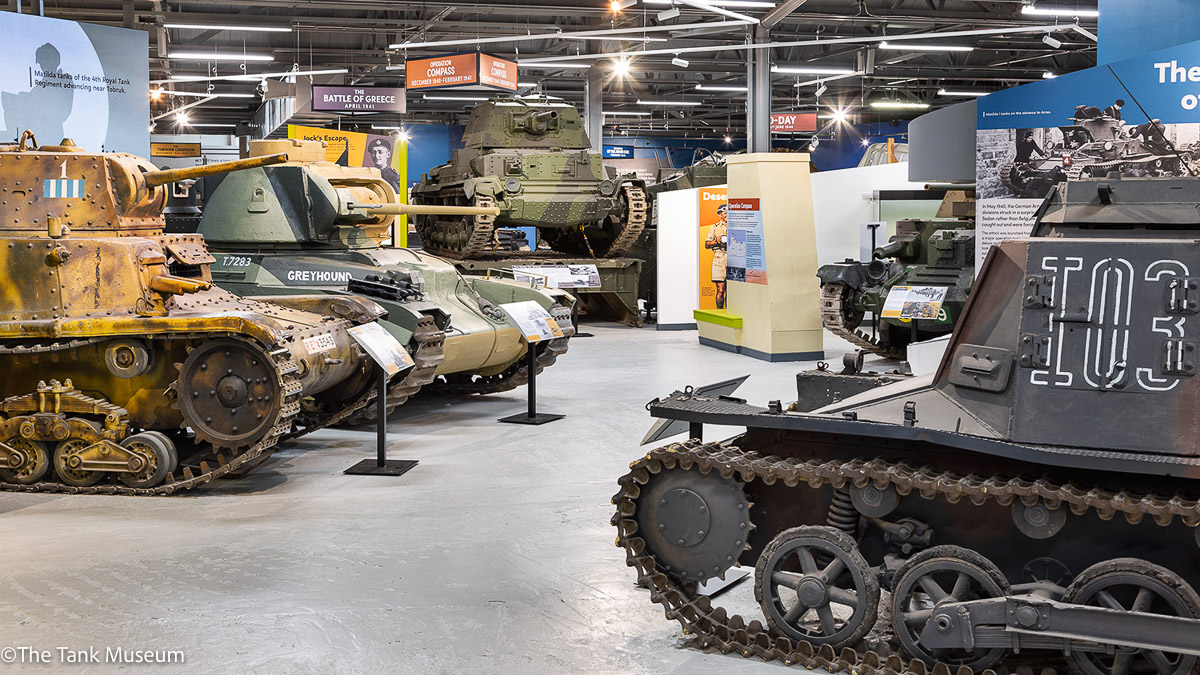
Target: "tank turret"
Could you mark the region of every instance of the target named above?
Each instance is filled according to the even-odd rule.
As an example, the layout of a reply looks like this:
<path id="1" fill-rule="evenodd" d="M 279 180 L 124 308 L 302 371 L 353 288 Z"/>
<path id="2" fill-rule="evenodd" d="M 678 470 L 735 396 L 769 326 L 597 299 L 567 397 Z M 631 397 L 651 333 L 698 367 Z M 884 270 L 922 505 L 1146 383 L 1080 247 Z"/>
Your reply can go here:
<path id="1" fill-rule="evenodd" d="M 213 286 L 210 265 L 215 262 L 200 235 L 163 234 L 166 182 L 281 163 L 280 155 L 178 170 L 158 171 L 147 160 L 130 155 L 84 152 L 69 141 L 39 148 L 28 132 L 18 144 L 0 146 L 0 174 L 5 175 L 0 202 L 0 263 L 5 291 L 0 296 L 0 400 L 0 489 L 164 494 L 190 488 L 264 460 L 281 437 L 334 423 L 367 404 L 374 367 L 351 332 L 383 315 L 382 307 L 365 299 L 298 296 L 274 305 L 245 299 Z"/>
<path id="2" fill-rule="evenodd" d="M 474 107 L 463 136 L 464 148 L 455 151 L 452 161 L 431 169 L 412 190 L 412 203 L 424 205 L 470 205 L 500 208 L 498 217 L 475 217 L 418 215 L 413 219 L 426 250 L 441 255 L 463 259 L 500 250 L 495 228 L 537 227 L 541 239 L 560 252 L 591 257 L 618 257 L 628 252 L 646 225 L 648 202 L 644 183 L 631 175 L 619 176 L 604 165 L 601 153 L 593 152 L 577 108 L 559 99 L 545 96 L 493 98 Z"/>
<path id="3" fill-rule="evenodd" d="M 556 289 L 536 289 L 512 281 L 463 276 L 449 263 L 427 254 L 387 245 L 397 215 L 420 215 L 495 217 L 498 207 L 397 204 L 393 190 L 375 167 L 342 167 L 325 161 L 324 142 L 300 140 L 250 141 L 249 156 L 287 154 L 287 163 L 232 173 L 208 190 L 198 230 L 218 253 L 213 269 L 214 279 L 222 287 L 242 295 L 278 300 L 294 294 L 316 292 L 344 298 L 349 290 L 380 303 L 389 313 L 383 325 L 412 355 L 418 366 L 391 387 L 388 406 L 395 407 L 426 385 L 458 393 L 487 393 L 509 389 L 525 382 L 525 349 L 518 330 L 497 306 L 515 300 L 536 300 L 563 324 L 565 336 L 538 345 L 540 367 L 548 366 L 567 349 L 573 297 Z M 369 419 L 375 408 L 368 408 L 356 422 Z"/>
<path id="4" fill-rule="evenodd" d="M 614 499 L 618 544 L 670 618 L 678 620 L 699 646 L 834 671 L 862 669 L 932 673 L 1014 672 L 1033 662 L 1047 671 L 1099 674 L 1193 672 L 1200 657 L 1200 568 L 1196 564 L 1200 527 L 1200 433 L 1197 417 L 1200 328 L 1198 178 L 1115 178 L 1071 181 L 1054 189 L 1041 208 L 1032 235 L 992 246 L 936 371 L 864 392 L 808 413 L 787 412 L 779 400 L 760 406 L 692 387 L 649 403 L 650 414 L 689 429 L 693 439 L 637 454 Z M 740 565 L 755 567 L 755 611 L 743 600 L 725 607 L 700 585 Z M 722 441 L 700 439 L 705 424 L 744 428 L 746 432 Z"/>

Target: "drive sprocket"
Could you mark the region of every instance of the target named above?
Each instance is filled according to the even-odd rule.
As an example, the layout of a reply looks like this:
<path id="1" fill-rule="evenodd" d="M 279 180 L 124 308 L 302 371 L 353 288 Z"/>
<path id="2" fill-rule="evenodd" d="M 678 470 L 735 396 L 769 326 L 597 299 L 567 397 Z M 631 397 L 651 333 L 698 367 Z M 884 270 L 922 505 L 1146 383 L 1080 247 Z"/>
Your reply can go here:
<path id="1" fill-rule="evenodd" d="M 183 425 L 193 430 L 198 440 L 209 443 L 216 448 L 238 449 L 252 445 L 273 428 L 281 415 L 283 404 L 283 379 L 273 359 L 258 344 L 234 338 L 220 338 L 205 342 L 192 350 L 179 368 L 179 377 L 174 388 L 178 396 L 178 406 L 184 418 Z"/>

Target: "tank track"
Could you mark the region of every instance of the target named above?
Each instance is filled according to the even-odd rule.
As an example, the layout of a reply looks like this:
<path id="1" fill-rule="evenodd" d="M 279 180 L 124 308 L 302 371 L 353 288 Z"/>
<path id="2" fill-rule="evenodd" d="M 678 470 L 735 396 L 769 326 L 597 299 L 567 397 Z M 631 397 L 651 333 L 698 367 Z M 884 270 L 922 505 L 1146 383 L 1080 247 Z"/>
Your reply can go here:
<path id="1" fill-rule="evenodd" d="M 903 359 L 906 351 L 883 343 L 877 337 L 873 338 L 862 331 L 847 325 L 843 308 L 843 296 L 847 287 L 842 282 L 831 282 L 821 285 L 821 301 L 820 306 L 823 325 L 834 334 L 859 348 L 864 349 L 884 358 Z"/>
<path id="2" fill-rule="evenodd" d="M 635 514 L 641 489 L 655 473 L 675 468 L 706 474 L 713 471 L 725 478 L 816 489 L 828 484 L 836 488 L 873 484 L 882 489 L 891 484 L 901 496 L 915 493 L 927 500 L 942 499 L 953 505 L 965 498 L 978 505 L 993 499 L 1005 507 L 1018 499 L 1042 498 L 1050 505 L 1064 504 L 1077 516 L 1093 510 L 1104 521 L 1122 515 L 1133 525 L 1150 516 L 1158 525 L 1168 525 L 1176 516 L 1191 528 L 1200 523 L 1200 502 L 1176 495 L 1171 497 L 1094 489 L 1088 490 L 1049 481 L 960 475 L 938 471 L 929 466 L 915 467 L 882 459 L 839 461 L 784 459 L 742 450 L 731 444 L 690 441 L 657 448 L 632 464 L 630 472 L 618 480 L 621 489 L 611 500 L 617 509 L 611 521 L 618 531 L 616 546 L 625 548 L 627 564 L 637 570 L 639 584 L 649 588 L 652 602 L 662 606 L 668 619 L 678 621 L 686 634 L 695 635 L 692 645 L 706 651 L 717 651 L 835 672 L 872 675 L 927 674 L 931 668 L 919 660 L 907 661 L 886 649 L 844 648 L 837 654 L 828 645 L 819 647 L 773 634 L 759 621 L 729 615 L 724 608 L 714 607 L 708 597 L 696 594 L 695 585 L 677 580 L 659 568 L 638 534 Z M 931 670 L 936 675 L 972 675 L 972 670 L 939 664 Z"/>
<path id="3" fill-rule="evenodd" d="M 445 333 L 437 327 L 432 317 L 426 316 L 419 321 L 414 331 L 412 340 L 416 347 L 412 354 L 415 364 L 401 381 L 389 387 L 388 394 L 387 410 L 389 414 L 397 407 L 403 404 L 423 387 L 432 383 L 436 377 L 436 371 L 444 362 L 444 345 Z M 360 409 L 345 420 L 346 426 L 357 426 L 375 421 L 378 415 L 376 406 L 368 406 Z"/>
<path id="4" fill-rule="evenodd" d="M 308 427 L 297 433 L 292 433 L 293 420 L 300 414 L 301 385 L 296 375 L 300 369 L 286 349 L 265 350 L 277 366 L 280 379 L 279 383 L 283 398 L 275 424 L 258 442 L 236 455 L 227 455 L 225 450 L 210 448 L 207 454 L 212 455 L 214 464 L 201 460 L 198 474 L 187 466 L 183 466 L 180 477 L 169 473 L 162 484 L 149 488 L 133 488 L 117 483 L 107 483 L 86 487 L 70 486 L 52 481 L 43 481 L 27 485 L 0 482 L 0 491 L 139 496 L 165 496 L 188 490 L 226 475 L 232 476 L 261 462 L 281 440 L 297 437 L 339 422 L 367 404 L 375 395 L 374 389 L 370 389 L 356 402 L 323 420 L 322 424 Z M 104 337 L 43 345 L 0 348 L 0 355 L 59 352 L 111 339 Z M 216 334 L 190 335 L 176 335 L 157 339 L 208 339 L 225 336 Z"/>
<path id="5" fill-rule="evenodd" d="M 628 207 L 628 211 L 624 225 L 620 233 L 614 240 L 604 257 L 611 258 L 620 257 L 627 253 L 641 235 L 645 227 L 648 217 L 648 200 L 644 189 L 638 185 L 628 184 L 623 187 Z"/>
<path id="6" fill-rule="evenodd" d="M 528 383 L 529 375 L 528 364 L 526 358 L 520 358 L 501 372 L 496 374 L 460 381 L 442 376 L 426 387 L 426 391 L 436 395 L 466 396 L 471 395 L 485 395 L 506 392 Z M 575 332 L 570 320 L 570 309 L 554 307 L 549 311 L 562 328 L 564 336 L 547 341 L 543 350 L 537 357 L 537 371 L 539 375 L 545 368 L 554 364 L 559 356 L 567 353 L 569 340 Z M 470 377 L 470 373 L 464 373 L 465 376 Z M 451 378 L 460 374 L 451 374 Z"/>
<path id="7" fill-rule="evenodd" d="M 470 258 L 496 251 L 495 216 L 486 216 L 474 216 L 471 232 L 466 244 L 460 248 L 447 248 L 433 243 L 432 233 L 426 228 L 419 228 L 424 251 L 439 256 L 455 259 Z M 479 207 L 495 207 L 495 198 L 488 196 L 476 195 L 473 205 Z M 445 229 L 453 226 L 451 221 L 433 220 L 433 227 Z"/>

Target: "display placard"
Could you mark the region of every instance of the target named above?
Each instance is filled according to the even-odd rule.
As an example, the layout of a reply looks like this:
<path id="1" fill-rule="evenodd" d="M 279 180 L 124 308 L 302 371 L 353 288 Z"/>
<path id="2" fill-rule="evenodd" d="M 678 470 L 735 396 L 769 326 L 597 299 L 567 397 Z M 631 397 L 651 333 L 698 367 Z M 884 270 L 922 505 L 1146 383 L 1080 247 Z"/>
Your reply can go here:
<path id="1" fill-rule="evenodd" d="M 947 288 L 943 286 L 911 286 L 894 286 L 889 292 L 881 313 L 882 318 L 917 319 L 937 319 L 946 295 Z"/>
<path id="2" fill-rule="evenodd" d="M 514 266 L 512 269 L 516 280 L 522 282 L 543 282 L 545 287 L 564 289 L 581 288 L 601 288 L 601 281 L 597 266 L 593 264 L 583 264 L 581 265 L 554 265 Z"/>
<path id="3" fill-rule="evenodd" d="M 501 304 L 500 307 L 518 326 L 527 342 L 531 343 L 563 337 L 563 332 L 556 322 L 544 308 L 534 300 Z"/>
<path id="4" fill-rule="evenodd" d="M 728 229 L 727 280 L 736 281 L 765 285 L 767 282 L 764 226 L 759 198 L 733 198 L 728 200 Z"/>
<path id="5" fill-rule="evenodd" d="M 377 323 L 372 322 L 349 328 L 348 332 L 365 351 L 382 367 L 390 378 L 416 365 L 412 358 L 401 344 L 384 328 Z"/>
<path id="6" fill-rule="evenodd" d="M 634 148 L 630 146 L 614 145 L 602 145 L 603 158 L 617 159 L 632 158 L 634 153 Z"/>
<path id="7" fill-rule="evenodd" d="M 699 188 L 697 195 L 698 201 L 697 219 L 699 243 L 699 309 L 725 309 L 725 295 L 728 236 L 727 213 L 727 190 L 723 187 Z"/>
<path id="8" fill-rule="evenodd" d="M 312 90 L 312 108 L 316 111 L 355 112 L 386 112 L 405 113 L 406 109 L 405 89 L 398 87 L 374 86 L 335 86 L 313 85 Z"/>
<path id="9" fill-rule="evenodd" d="M 817 130 L 817 113 L 772 113 L 770 117 L 770 131 L 776 133 L 799 132 L 813 132 Z"/>
<path id="10" fill-rule="evenodd" d="M 471 52 L 419 59 L 407 60 L 405 65 L 407 89 L 414 90 L 459 87 L 483 88 L 514 92 L 517 88 L 517 63 L 481 53 Z"/>
<path id="11" fill-rule="evenodd" d="M 185 158 L 199 157 L 202 155 L 200 143 L 162 142 L 151 142 L 151 157 L 158 157 Z"/>

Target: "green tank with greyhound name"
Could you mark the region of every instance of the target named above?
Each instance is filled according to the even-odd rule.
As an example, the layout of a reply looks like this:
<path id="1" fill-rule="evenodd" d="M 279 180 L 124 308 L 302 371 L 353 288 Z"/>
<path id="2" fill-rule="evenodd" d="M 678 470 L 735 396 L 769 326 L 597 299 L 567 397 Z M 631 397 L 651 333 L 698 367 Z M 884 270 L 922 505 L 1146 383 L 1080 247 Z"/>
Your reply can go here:
<path id="1" fill-rule="evenodd" d="M 617 175 L 615 170 L 603 164 L 601 152 L 594 152 L 577 108 L 559 98 L 543 96 L 493 98 L 474 107 L 464 132 L 464 148 L 456 150 L 451 161 L 430 170 L 411 191 L 413 204 L 497 206 L 500 214 L 494 217 L 462 216 L 418 216 L 414 221 L 426 251 L 454 258 L 471 258 L 498 251 L 497 228 L 534 227 L 551 249 L 565 254 L 599 257 L 620 257 L 630 249 L 644 228 L 648 214 L 648 201 L 644 183 L 631 175 Z"/>

